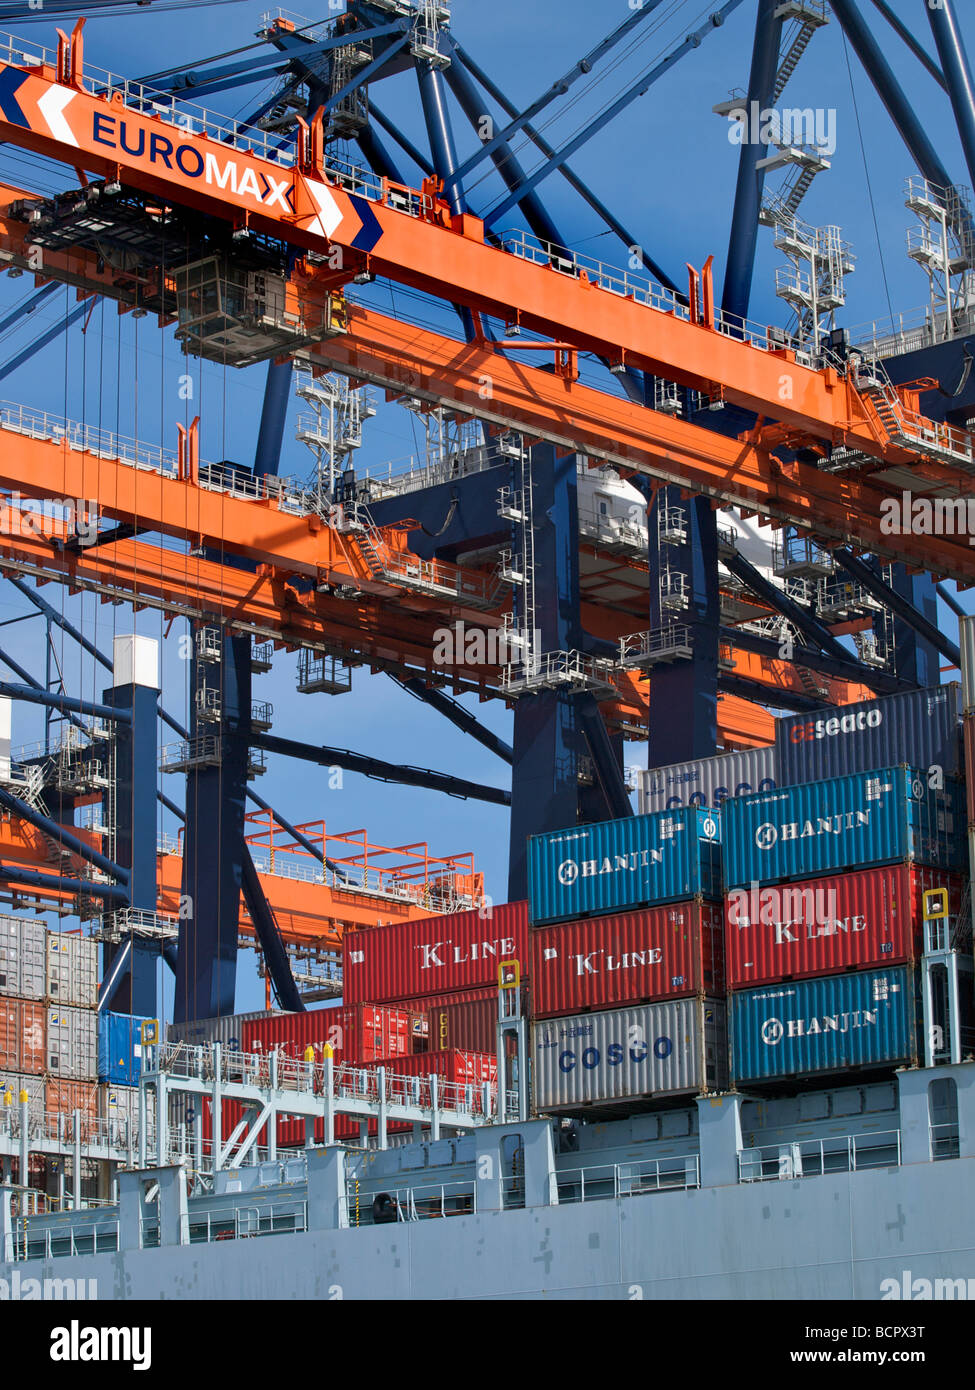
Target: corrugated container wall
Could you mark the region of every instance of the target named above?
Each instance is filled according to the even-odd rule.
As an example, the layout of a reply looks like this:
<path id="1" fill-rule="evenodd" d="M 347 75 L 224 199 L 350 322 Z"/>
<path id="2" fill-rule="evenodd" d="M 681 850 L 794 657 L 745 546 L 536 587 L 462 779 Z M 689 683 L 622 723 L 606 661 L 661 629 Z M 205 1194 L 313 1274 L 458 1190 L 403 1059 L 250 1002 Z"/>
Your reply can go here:
<path id="1" fill-rule="evenodd" d="M 872 772 L 791 787 L 728 801 L 723 811 L 725 878 L 728 889 L 786 878 L 802 878 L 906 859 L 947 869 L 962 869 L 965 855 L 964 813 L 959 784 L 950 782 L 943 791 L 929 789 L 925 773 L 902 767 L 888 767 Z"/>
<path id="2" fill-rule="evenodd" d="M 916 1015 L 913 970 L 904 966 L 884 970 L 842 974 L 743 991 L 731 997 L 733 1074 L 737 1081 L 751 1081 L 843 1071 L 852 1067 L 888 1065 L 914 1060 L 917 1052 Z"/>
<path id="3" fill-rule="evenodd" d="M 512 958 L 519 960 L 526 974 L 529 954 L 528 904 L 523 901 L 493 906 L 483 914 L 476 910 L 349 932 L 343 937 L 343 989 L 345 1002 L 396 1002 L 434 993 L 497 987 L 499 962 Z"/>
<path id="4" fill-rule="evenodd" d="M 108 1122 L 111 1141 L 121 1148 L 135 1147 L 138 1139 L 139 1123 L 139 1087 L 100 1084 L 97 1089 L 99 1119 Z M 147 1088 L 147 1135 L 151 1136 L 155 1129 L 155 1091 Z"/>
<path id="5" fill-rule="evenodd" d="M 46 991 L 46 928 L 42 922 L 5 915 L 0 917 L 0 995 L 36 1000 L 44 999 Z"/>
<path id="6" fill-rule="evenodd" d="M 640 772 L 638 782 L 638 809 L 640 814 L 649 814 L 682 806 L 719 807 L 728 797 L 774 789 L 782 780 L 778 774 L 778 765 L 775 745 L 753 748 Z"/>
<path id="7" fill-rule="evenodd" d="M 167 1042 L 184 1042 L 191 1045 L 201 1045 L 219 1042 L 223 1046 L 236 1050 L 240 1049 L 243 1024 L 251 1020 L 271 1017 L 271 1013 L 263 1010 L 253 1012 L 222 1016 L 171 1024 L 167 1027 Z"/>
<path id="8" fill-rule="evenodd" d="M 46 1007 L 44 1003 L 0 997 L 0 1073 L 7 1072 L 34 1074 L 43 1073 L 46 1069 Z"/>
<path id="9" fill-rule="evenodd" d="M 909 691 L 814 714 L 789 716 L 775 721 L 780 786 L 816 781 L 903 763 L 925 770 L 935 766 L 941 767 L 946 777 L 960 774 L 959 720 L 961 709 L 960 686 L 955 683 L 914 691 Z"/>
<path id="10" fill-rule="evenodd" d="M 142 1024 L 148 1020 L 138 1016 L 104 1012 L 98 1013 L 98 1080 L 104 1082 L 110 1082 L 118 1086 L 138 1086 L 142 1069 L 142 1051 L 141 1034 Z"/>
<path id="11" fill-rule="evenodd" d="M 382 1057 L 403 1057 L 413 1049 L 413 1017 L 407 1010 L 378 1005 L 357 1004 L 295 1013 L 278 1013 L 245 1022 L 242 1028 L 241 1048 L 246 1052 L 278 1052 L 288 1057 L 302 1061 L 306 1047 L 313 1047 L 316 1062 L 321 1060 L 324 1045 L 331 1045 L 335 1063 L 366 1063 Z"/>
<path id="12" fill-rule="evenodd" d="M 588 825 L 531 837 L 528 844 L 529 903 L 533 925 L 567 920 L 693 897 L 719 897 L 721 892 L 721 812 L 696 808 L 679 808 L 672 811 Z"/>
<path id="13" fill-rule="evenodd" d="M 536 929 L 532 937 L 533 1014 L 539 1017 L 573 1012 L 587 1008 L 612 1008 L 623 1003 L 724 992 L 723 939 L 723 914 L 720 905 L 693 901 Z"/>
<path id="14" fill-rule="evenodd" d="M 43 1114 L 46 1102 L 45 1091 L 45 1082 L 42 1076 L 3 1071 L 0 1074 L 0 1104 L 3 1104 L 3 1094 L 9 1091 L 12 1097 L 12 1105 L 17 1108 L 21 1090 L 27 1090 L 29 1111 L 33 1114 Z"/>
<path id="15" fill-rule="evenodd" d="M 922 950 L 923 895 L 929 891 L 946 893 L 950 928 L 961 907 L 962 878 L 943 871 L 898 865 L 848 872 L 842 875 L 778 885 L 731 890 L 725 901 L 727 987 L 742 988 L 789 978 L 813 977 L 839 971 L 897 964 L 917 958 Z"/>
<path id="16" fill-rule="evenodd" d="M 410 1007 L 422 1012 L 426 1021 L 425 1052 L 453 1049 L 486 1053 L 495 1053 L 497 1046 L 498 997 L 496 989 L 411 1002 Z M 522 1001 L 523 1010 L 527 1010 L 527 1000 L 523 992 Z"/>
<path id="17" fill-rule="evenodd" d="M 95 1123 L 98 1117 L 98 1086 L 92 1082 L 62 1078 L 48 1078 L 45 1090 L 45 1105 L 48 1113 L 62 1116 L 60 1132 L 65 1141 L 73 1138 L 73 1123 L 71 1117 L 76 1110 L 82 1115 L 81 1137 L 84 1143 L 95 1138 Z"/>
<path id="18" fill-rule="evenodd" d="M 536 1022 L 532 1027 L 533 1089 L 537 1111 L 601 1105 L 638 1098 L 696 1092 L 728 1085 L 726 1011 L 723 1001 L 690 998 Z"/>
<path id="19" fill-rule="evenodd" d="M 97 944 L 93 939 L 71 933 L 49 932 L 47 944 L 47 995 L 53 1003 L 93 1009 L 97 1004 L 98 973 Z"/>
<path id="20" fill-rule="evenodd" d="M 97 1013 L 88 1009 L 50 1005 L 47 1011 L 47 1070 L 52 1076 L 81 1081 L 93 1081 L 97 1075 L 98 1042 Z"/>

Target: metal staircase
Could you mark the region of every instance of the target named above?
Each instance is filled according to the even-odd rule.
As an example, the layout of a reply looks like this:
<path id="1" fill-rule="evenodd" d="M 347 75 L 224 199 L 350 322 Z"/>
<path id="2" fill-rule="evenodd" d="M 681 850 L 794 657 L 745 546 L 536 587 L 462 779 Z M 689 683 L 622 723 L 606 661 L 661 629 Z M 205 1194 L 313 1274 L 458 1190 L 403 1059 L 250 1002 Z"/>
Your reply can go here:
<path id="1" fill-rule="evenodd" d="M 772 104 L 778 101 L 799 63 L 816 31 L 829 22 L 826 12 L 826 0 L 785 0 L 773 13 L 773 19 L 795 19 L 797 23 L 787 39 L 788 44 L 781 56 L 772 96 Z"/>

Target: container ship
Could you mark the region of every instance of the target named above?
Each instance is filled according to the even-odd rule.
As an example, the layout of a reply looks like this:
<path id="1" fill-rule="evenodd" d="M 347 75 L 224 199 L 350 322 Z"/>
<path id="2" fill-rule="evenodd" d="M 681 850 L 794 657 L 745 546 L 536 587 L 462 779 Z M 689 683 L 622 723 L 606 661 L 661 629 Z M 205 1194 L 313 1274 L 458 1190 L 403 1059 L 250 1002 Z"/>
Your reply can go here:
<path id="1" fill-rule="evenodd" d="M 0 268 L 4 282 L 32 276 L 26 298 L 1 302 L 5 377 L 60 404 L 0 404 L 0 571 L 22 642 L 0 646 L 0 1289 L 67 1287 L 104 1301 L 518 1299 L 872 1301 L 975 1286 L 975 967 L 971 881 L 975 865 L 975 623 L 960 598 L 975 581 L 969 496 L 975 461 L 975 213 L 975 112 L 963 17 L 955 0 L 927 8 L 934 57 L 912 24 L 852 0 L 719 0 L 704 23 L 691 3 L 634 5 L 542 96 L 519 107 L 457 37 L 449 3 L 354 0 L 320 18 L 269 10 L 252 44 L 224 52 L 235 0 L 193 5 L 203 58 L 163 3 L 7 5 L 18 33 L 0 36 Z M 720 265 L 645 243 L 569 161 L 632 101 L 667 82 L 695 136 L 729 175 L 728 253 Z M 839 194 L 863 237 L 879 224 L 875 190 L 830 172 L 836 113 L 807 106 L 844 55 L 892 115 L 910 173 L 884 219 L 910 214 L 901 296 L 918 279 L 926 307 L 854 329 L 845 306 L 856 257 L 838 226 L 808 221 Z M 668 74 L 724 41 L 743 83 L 698 120 Z M 884 49 L 905 41 L 941 87 L 937 111 L 902 88 Z M 415 452 L 391 463 L 370 422 L 381 410 Z M 141 69 L 152 44 L 163 67 L 140 80 L 96 65 L 114 52 Z M 321 742 L 332 710 L 369 751 Z M 412 94 L 413 117 L 383 115 L 385 86 Z M 498 9 L 501 56 L 524 18 Z M 782 258 L 766 295 L 763 257 Z M 479 852 L 447 848 L 470 829 Z"/>

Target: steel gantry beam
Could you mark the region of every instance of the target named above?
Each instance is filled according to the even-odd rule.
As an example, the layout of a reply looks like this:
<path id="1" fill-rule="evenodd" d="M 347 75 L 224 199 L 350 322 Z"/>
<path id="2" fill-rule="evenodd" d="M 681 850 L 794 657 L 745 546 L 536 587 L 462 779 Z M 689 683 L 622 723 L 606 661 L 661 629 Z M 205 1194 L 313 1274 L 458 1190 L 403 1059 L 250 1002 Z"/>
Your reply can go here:
<path id="1" fill-rule="evenodd" d="M 864 558 L 855 555 L 847 549 L 837 548 L 833 553 L 835 559 L 854 581 L 858 582 L 952 663 L 960 669 L 961 659 L 959 647 L 953 642 L 901 595 L 891 588 Z"/>
<path id="2" fill-rule="evenodd" d="M 975 83 L 953 6 L 953 0 L 939 0 L 939 4 L 926 6 L 971 180 L 975 186 Z"/>

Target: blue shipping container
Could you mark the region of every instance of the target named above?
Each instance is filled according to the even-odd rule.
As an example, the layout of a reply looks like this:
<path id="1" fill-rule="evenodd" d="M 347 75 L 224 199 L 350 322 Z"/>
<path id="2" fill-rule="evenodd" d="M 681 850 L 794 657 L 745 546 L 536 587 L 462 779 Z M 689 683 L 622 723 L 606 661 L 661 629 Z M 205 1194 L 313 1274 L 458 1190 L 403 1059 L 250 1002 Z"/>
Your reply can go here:
<path id="1" fill-rule="evenodd" d="M 782 718 L 776 721 L 776 749 L 779 771 L 778 783 L 785 786 L 844 776 L 885 766 L 904 764 L 923 769 L 940 767 L 947 778 L 961 773 L 960 686 L 953 683 L 930 688 L 905 692 L 834 709 Z"/>
<path id="2" fill-rule="evenodd" d="M 142 1061 L 141 1026 L 145 1019 L 132 1015 L 104 1012 L 98 1015 L 98 1081 L 127 1086 L 138 1086 L 141 1077 Z"/>
<path id="3" fill-rule="evenodd" d="M 917 1042 L 913 971 L 907 966 L 778 984 L 735 993 L 732 997 L 732 1072 L 736 1081 L 752 1081 L 838 1071 L 852 1067 L 901 1063 L 915 1058 Z"/>
<path id="4" fill-rule="evenodd" d="M 721 896 L 720 812 L 689 807 L 588 825 L 531 837 L 528 846 L 529 909 L 532 923 L 537 925 L 700 896 Z"/>
<path id="5" fill-rule="evenodd" d="M 723 808 L 725 881 L 728 889 L 764 882 L 829 874 L 848 868 L 911 860 L 919 864 L 948 869 L 963 869 L 966 853 L 964 808 L 958 784 L 948 783 L 945 790 L 931 790 L 926 774 L 908 768 L 889 768 L 759 793 L 727 801 Z"/>

